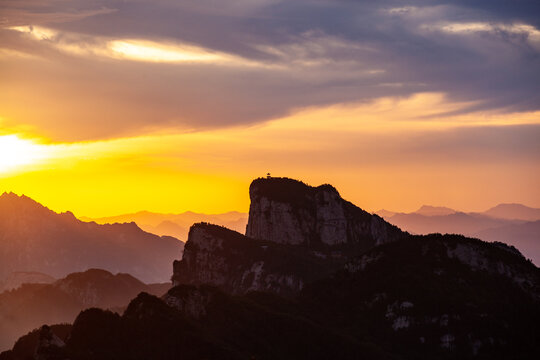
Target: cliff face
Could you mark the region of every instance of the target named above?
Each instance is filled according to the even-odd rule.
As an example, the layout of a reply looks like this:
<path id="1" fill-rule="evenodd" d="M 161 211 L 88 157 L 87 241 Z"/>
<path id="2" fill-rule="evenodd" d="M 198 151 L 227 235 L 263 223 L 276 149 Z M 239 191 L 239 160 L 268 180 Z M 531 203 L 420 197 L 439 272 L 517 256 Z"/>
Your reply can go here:
<path id="1" fill-rule="evenodd" d="M 353 245 L 365 249 L 400 238 L 402 234 L 398 228 L 387 223 L 379 217 L 368 213 L 341 198 L 337 190 L 329 185 L 322 185 L 314 188 L 296 180 L 284 178 L 262 178 L 253 181 L 250 187 L 250 193 L 251 203 L 246 234 L 248 237 L 265 240 L 282 244 L 303 245 L 312 248 L 345 245 Z"/>
<path id="2" fill-rule="evenodd" d="M 229 293 L 240 294 L 252 291 L 265 291 L 288 295 L 295 293 L 302 289 L 305 283 L 328 275 L 333 271 L 337 269 L 341 261 L 325 258 L 303 247 L 283 245 L 267 241 L 253 239 L 220 226 L 203 223 L 192 225 L 184 251 L 182 261 L 174 261 L 173 285 L 186 284 L 211 284 L 219 287 Z"/>
<path id="3" fill-rule="evenodd" d="M 306 284 L 325 277 L 344 266 L 347 260 L 374 246 L 403 238 L 407 235 L 378 217 L 370 214 L 342 199 L 336 189 L 329 185 L 312 187 L 295 180 L 278 178 L 256 179 L 250 187 L 251 204 L 246 236 L 219 226 L 204 223 L 196 224 L 191 228 L 181 261 L 174 261 L 173 285 L 186 284 L 210 284 L 219 287 L 229 293 L 242 294 L 251 291 L 263 291 L 286 295 L 296 294 Z"/>

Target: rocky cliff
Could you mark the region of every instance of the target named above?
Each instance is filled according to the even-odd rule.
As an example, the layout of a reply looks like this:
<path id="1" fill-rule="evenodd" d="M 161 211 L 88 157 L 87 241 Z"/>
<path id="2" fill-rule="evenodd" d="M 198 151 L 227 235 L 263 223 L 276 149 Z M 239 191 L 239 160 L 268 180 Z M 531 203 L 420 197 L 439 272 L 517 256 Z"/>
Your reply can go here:
<path id="1" fill-rule="evenodd" d="M 251 203 L 246 236 L 219 226 L 203 223 L 195 224 L 190 230 L 182 260 L 174 262 L 173 284 L 211 284 L 233 294 L 241 294 L 253 291 L 263 291 L 286 295 L 293 295 L 302 289 L 306 284 L 322 278 L 343 267 L 347 260 L 374 246 L 403 238 L 407 235 L 375 215 L 370 214 L 342 199 L 336 189 L 329 185 L 311 187 L 299 181 L 285 178 L 266 178 L 254 180 L 250 187 Z"/>
<path id="2" fill-rule="evenodd" d="M 174 285 L 185 284 L 211 284 L 219 287 L 229 293 L 240 294 L 252 291 L 264 291 L 277 293 L 283 295 L 291 295 L 302 289 L 304 284 L 328 275 L 339 268 L 342 264 L 343 259 L 328 257 L 303 247 L 279 244 L 269 241 L 253 239 L 236 232 L 220 226 L 203 223 L 198 223 L 191 227 L 182 260 L 174 262 L 174 270 L 173 281 Z"/>
<path id="3" fill-rule="evenodd" d="M 249 190 L 251 201 L 246 236 L 283 244 L 302 245 L 312 248 L 320 248 L 344 245 L 353 245 L 364 249 L 398 239 L 403 235 L 398 228 L 386 222 L 378 216 L 369 214 L 351 203 L 342 199 L 337 190 L 331 185 L 323 185 L 316 187 L 309 186 L 299 181 L 287 178 L 260 178 L 253 181 Z"/>

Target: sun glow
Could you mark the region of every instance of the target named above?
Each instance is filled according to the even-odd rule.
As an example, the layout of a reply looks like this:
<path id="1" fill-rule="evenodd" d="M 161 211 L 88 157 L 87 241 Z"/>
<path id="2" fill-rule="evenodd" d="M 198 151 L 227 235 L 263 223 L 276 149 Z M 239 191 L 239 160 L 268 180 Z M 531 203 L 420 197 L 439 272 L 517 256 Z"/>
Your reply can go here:
<path id="1" fill-rule="evenodd" d="M 48 152 L 45 146 L 36 144 L 29 140 L 20 139 L 17 135 L 6 135 L 4 136 L 0 136 L 0 173 L 12 171 L 20 167 L 37 163 L 47 157 Z"/>

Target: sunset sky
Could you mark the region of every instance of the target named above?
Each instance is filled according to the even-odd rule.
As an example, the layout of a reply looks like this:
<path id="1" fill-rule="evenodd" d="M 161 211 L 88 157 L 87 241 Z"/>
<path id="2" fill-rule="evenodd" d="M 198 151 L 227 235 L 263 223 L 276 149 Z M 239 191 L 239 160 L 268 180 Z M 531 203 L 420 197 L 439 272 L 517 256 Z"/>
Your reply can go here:
<path id="1" fill-rule="evenodd" d="M 481 211 L 502 202 L 517 202 L 540 208 L 540 0 L 427 1 L 205 0 L 193 1 L 159 0 L 0 0 L 0 192 L 11 191 L 29 196 L 56 211 L 73 211 L 75 215 L 98 217 L 142 210 L 179 213 L 188 210 L 210 213 L 249 210 L 248 186 L 252 179 L 270 174 L 298 178 L 312 185 L 332 183 L 346 199 L 367 210 L 412 211 L 424 204 L 443 205 L 467 211 Z"/>

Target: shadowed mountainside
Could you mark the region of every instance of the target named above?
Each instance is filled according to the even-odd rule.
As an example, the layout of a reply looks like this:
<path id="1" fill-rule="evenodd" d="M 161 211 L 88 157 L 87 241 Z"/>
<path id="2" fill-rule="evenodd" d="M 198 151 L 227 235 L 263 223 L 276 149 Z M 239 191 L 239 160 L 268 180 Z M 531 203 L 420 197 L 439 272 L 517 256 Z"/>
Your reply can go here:
<path id="1" fill-rule="evenodd" d="M 128 274 L 121 273 L 114 275 L 104 270 L 96 269 L 91 269 L 84 272 L 71 274 L 51 284 L 24 284 L 16 289 L 0 293 L 0 350 L 13 345 L 18 336 L 46 323 L 52 324 L 67 322 L 73 322 L 78 313 L 86 308 L 97 307 L 108 309 L 119 310 L 127 305 L 132 298 L 142 291 L 161 296 L 170 288 L 171 284 L 157 284 L 147 285 Z"/>
<path id="2" fill-rule="evenodd" d="M 142 293 L 132 301 L 122 316 L 98 309 L 86 310 L 77 317 L 65 346 L 55 349 L 54 359 L 175 359 L 180 356 L 184 359 L 359 359 L 536 359 L 540 353 L 539 270 L 512 249 L 458 236 L 416 236 L 378 246 L 353 259 L 334 275 L 309 284 L 294 298 L 282 298 L 267 292 L 249 292 L 241 296 L 233 296 L 218 288 L 205 285 L 179 285 L 160 298 Z"/>
<path id="3" fill-rule="evenodd" d="M 55 278 L 59 278 L 73 272 L 86 270 L 90 268 L 101 268 L 115 273 L 119 272 L 130 273 L 146 282 L 164 282 L 170 278 L 171 262 L 181 256 L 184 243 L 172 237 L 160 237 L 143 231 L 134 223 L 104 225 L 77 220 L 70 212 L 58 214 L 25 196 L 18 196 L 12 193 L 4 193 L 0 198 L 0 280 L 17 271 L 45 273 Z"/>

